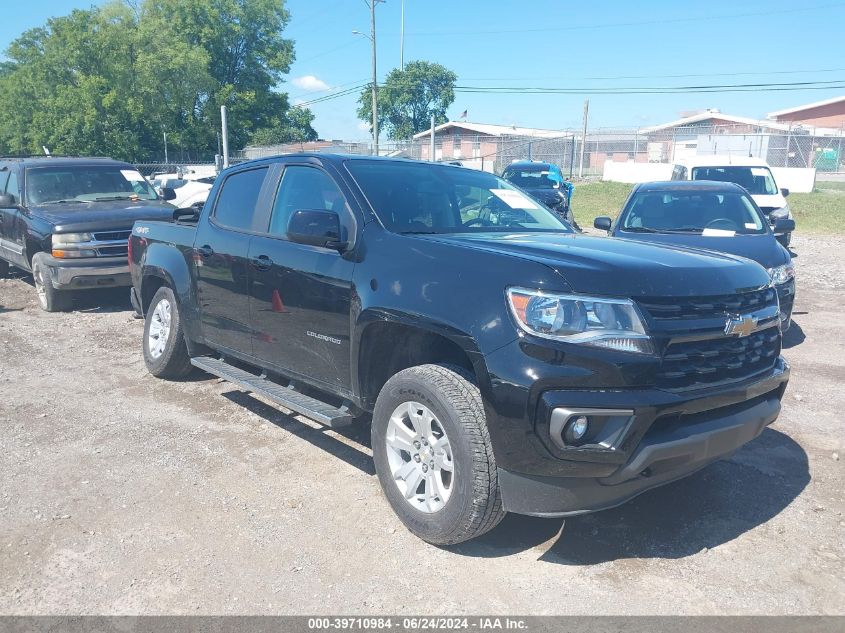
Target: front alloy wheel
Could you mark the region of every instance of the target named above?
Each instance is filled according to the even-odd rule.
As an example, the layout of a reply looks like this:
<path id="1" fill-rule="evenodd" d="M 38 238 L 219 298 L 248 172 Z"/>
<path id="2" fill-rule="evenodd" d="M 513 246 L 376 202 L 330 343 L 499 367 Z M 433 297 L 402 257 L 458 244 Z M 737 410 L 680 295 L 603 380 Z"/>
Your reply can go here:
<path id="1" fill-rule="evenodd" d="M 453 475 L 452 452 L 448 436 L 433 413 L 425 405 L 412 401 L 398 405 L 390 417 L 385 438 L 387 457 L 394 482 L 405 499 L 414 508 L 425 513 L 438 512 L 448 502 L 452 491 Z"/>
<path id="2" fill-rule="evenodd" d="M 440 545 L 456 544 L 476 537 L 495 527 L 504 516 L 494 457 L 481 395 L 473 375 L 464 368 L 448 365 L 426 364 L 402 370 L 388 380 L 378 395 L 372 421 L 372 446 L 376 471 L 387 500 L 401 521 L 415 534 L 428 542 Z"/>

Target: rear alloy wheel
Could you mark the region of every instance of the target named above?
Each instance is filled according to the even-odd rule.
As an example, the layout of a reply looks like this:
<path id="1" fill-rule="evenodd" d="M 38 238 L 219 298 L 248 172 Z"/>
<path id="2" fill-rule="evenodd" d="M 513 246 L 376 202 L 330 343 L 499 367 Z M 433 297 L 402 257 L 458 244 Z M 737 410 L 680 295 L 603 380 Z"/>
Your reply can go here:
<path id="1" fill-rule="evenodd" d="M 504 516 L 493 453 L 480 393 L 471 375 L 461 368 L 442 365 L 422 365 L 401 371 L 387 381 L 378 396 L 372 422 L 372 443 L 375 466 L 383 490 L 394 511 L 411 532 L 428 542 L 440 545 L 456 544 L 479 536 L 496 526 Z"/>
<path id="2" fill-rule="evenodd" d="M 169 287 L 163 286 L 157 291 L 150 303 L 146 316 L 143 340 L 143 349 L 145 363 L 150 373 L 157 377 L 174 379 L 186 376 L 192 369 L 182 326 L 181 318 L 174 293 Z"/>
<path id="3" fill-rule="evenodd" d="M 52 279 L 47 266 L 42 262 L 40 257 L 37 255 L 33 258 L 32 267 L 32 273 L 35 288 L 40 307 L 47 312 L 62 312 L 70 310 L 72 305 L 72 299 L 69 292 L 58 290 L 53 286 Z"/>

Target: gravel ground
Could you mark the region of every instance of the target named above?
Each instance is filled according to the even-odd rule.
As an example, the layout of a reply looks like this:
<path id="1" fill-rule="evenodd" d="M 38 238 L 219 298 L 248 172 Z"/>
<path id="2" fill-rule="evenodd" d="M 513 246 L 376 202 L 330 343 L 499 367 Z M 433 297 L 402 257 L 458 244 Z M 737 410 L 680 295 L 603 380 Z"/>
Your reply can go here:
<path id="1" fill-rule="evenodd" d="M 392 514 L 374 477 L 366 431 L 355 429 L 342 435 L 286 414 L 222 382 L 199 374 L 181 384 L 158 381 L 146 373 L 139 348 L 143 322 L 133 319 L 123 291 L 91 294 L 70 314 L 45 314 L 38 309 L 29 277 L 0 281 L 0 614 L 372 613 L 655 614 L 845 614 L 845 502 L 842 495 L 845 463 L 845 326 L 841 315 L 845 282 L 845 238 L 797 237 L 794 246 L 799 278 L 795 321 L 783 351 L 794 370 L 780 420 L 733 457 L 680 482 L 652 491 L 617 509 L 563 521 L 510 516 L 495 531 L 473 542 L 444 550 L 413 538 Z"/>

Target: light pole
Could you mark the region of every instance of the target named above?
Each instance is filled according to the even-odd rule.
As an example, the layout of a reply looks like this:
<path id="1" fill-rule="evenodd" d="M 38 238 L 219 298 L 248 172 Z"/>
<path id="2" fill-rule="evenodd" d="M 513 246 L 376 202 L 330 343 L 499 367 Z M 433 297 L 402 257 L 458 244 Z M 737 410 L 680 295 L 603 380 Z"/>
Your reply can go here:
<path id="1" fill-rule="evenodd" d="M 371 25 L 370 36 L 357 30 L 352 33 L 356 35 L 361 35 L 370 39 L 372 46 L 372 80 L 371 85 L 372 107 L 373 154 L 379 156 L 378 137 L 378 116 L 377 95 L 378 91 L 377 80 L 376 27 L 375 24 L 375 6 L 377 2 L 383 2 L 386 0 L 369 0 L 368 4 L 370 9 Z"/>
<path id="2" fill-rule="evenodd" d="M 400 68 L 404 73 L 404 37 L 405 15 L 405 0 L 401 0 L 401 9 L 400 32 Z"/>

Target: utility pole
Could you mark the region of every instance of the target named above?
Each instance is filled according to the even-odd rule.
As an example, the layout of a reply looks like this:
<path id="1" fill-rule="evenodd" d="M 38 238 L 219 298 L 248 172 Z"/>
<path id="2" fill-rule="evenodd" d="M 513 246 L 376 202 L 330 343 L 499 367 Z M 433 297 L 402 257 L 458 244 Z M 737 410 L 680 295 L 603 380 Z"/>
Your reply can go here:
<path id="1" fill-rule="evenodd" d="M 430 161 L 434 162 L 436 160 L 435 155 L 435 117 L 433 114 L 431 117 L 430 144 Z"/>
<path id="2" fill-rule="evenodd" d="M 377 60 L 375 10 L 376 0 L 370 0 L 371 24 L 372 60 L 372 117 L 373 139 L 373 155 L 379 156 L 378 137 L 378 114 L 377 95 L 378 91 L 377 82 Z"/>
<path id="3" fill-rule="evenodd" d="M 225 169 L 229 167 L 229 153 L 228 140 L 227 117 L 227 109 L 224 104 L 221 108 L 221 122 L 222 142 L 223 164 L 223 168 Z"/>
<path id="4" fill-rule="evenodd" d="M 404 71 L 404 36 L 405 14 L 405 0 L 402 0 L 401 5 L 400 35 L 400 67 L 401 71 Z"/>
<path id="5" fill-rule="evenodd" d="M 166 130 L 163 131 L 164 145 L 164 154 L 165 164 L 169 163 L 168 157 L 168 153 L 167 136 Z"/>
<path id="6" fill-rule="evenodd" d="M 586 99 L 584 104 L 583 121 L 583 135 L 580 149 L 579 168 L 579 178 L 583 178 L 583 173 L 584 157 L 586 142 L 588 123 L 589 99 Z"/>

